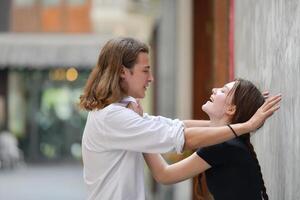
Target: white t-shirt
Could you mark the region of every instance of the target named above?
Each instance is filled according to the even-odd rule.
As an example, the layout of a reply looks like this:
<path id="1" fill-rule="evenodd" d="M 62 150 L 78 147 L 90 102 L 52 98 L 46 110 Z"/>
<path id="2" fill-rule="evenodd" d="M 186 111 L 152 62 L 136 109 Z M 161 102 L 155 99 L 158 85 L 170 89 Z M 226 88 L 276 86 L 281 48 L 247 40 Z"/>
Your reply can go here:
<path id="1" fill-rule="evenodd" d="M 173 120 L 159 116 L 151 116 L 146 114 L 142 117 L 133 111 L 127 108 L 122 103 L 114 103 L 100 110 L 89 112 L 83 135 L 82 144 L 82 151 L 84 167 L 84 180 L 88 190 L 88 200 L 145 200 L 143 165 L 144 164 L 143 157 L 141 152 L 152 153 L 163 153 L 171 151 L 181 152 L 184 144 L 184 126 L 182 121 L 178 120 Z"/>

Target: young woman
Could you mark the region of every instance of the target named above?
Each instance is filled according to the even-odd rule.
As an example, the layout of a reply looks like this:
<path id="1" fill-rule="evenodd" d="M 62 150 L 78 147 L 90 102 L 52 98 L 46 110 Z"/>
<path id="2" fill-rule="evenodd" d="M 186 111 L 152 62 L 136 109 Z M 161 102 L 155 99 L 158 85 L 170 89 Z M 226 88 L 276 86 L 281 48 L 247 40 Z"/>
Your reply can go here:
<path id="1" fill-rule="evenodd" d="M 233 139 L 223 143 L 200 149 L 189 157 L 177 163 L 170 165 L 167 164 L 159 154 L 144 154 L 144 157 L 155 179 L 159 182 L 166 184 L 175 183 L 192 177 L 205 171 L 208 187 L 215 200 L 248 200 L 268 199 L 268 197 L 257 158 L 250 140 L 250 133 L 241 136 L 237 136 Z M 209 101 L 202 106 L 202 110 L 207 113 L 210 119 L 210 126 L 223 126 L 235 123 L 242 123 L 250 119 L 265 101 L 264 95 L 249 81 L 241 79 L 228 83 L 222 88 L 214 88 Z"/>

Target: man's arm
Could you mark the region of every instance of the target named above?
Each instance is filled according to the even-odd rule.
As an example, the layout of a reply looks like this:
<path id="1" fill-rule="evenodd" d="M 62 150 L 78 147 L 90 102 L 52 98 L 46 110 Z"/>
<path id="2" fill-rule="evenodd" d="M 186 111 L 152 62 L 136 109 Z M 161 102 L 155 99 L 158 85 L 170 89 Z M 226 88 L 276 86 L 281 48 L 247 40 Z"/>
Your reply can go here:
<path id="1" fill-rule="evenodd" d="M 187 128 L 185 127 L 184 131 L 184 135 L 185 141 L 183 149 L 196 149 L 196 148 L 208 146 L 224 142 L 231 139 L 235 137 L 235 136 L 230 128 L 226 126 L 221 126 L 219 127 L 193 127 Z M 231 124 L 231 126 L 235 132 L 238 136 L 243 134 L 252 132 L 261 126 L 267 118 L 269 118 L 275 111 L 279 109 L 280 106 L 278 104 L 281 100 L 281 95 L 277 95 L 267 99 L 265 102 L 257 111 L 252 117 L 251 119 L 246 122 L 237 124 Z M 138 113 L 139 107 L 133 103 L 129 108 L 133 110 Z"/>
<path id="2" fill-rule="evenodd" d="M 183 122 L 186 128 L 197 127 L 209 127 L 210 125 L 210 120 L 183 120 Z"/>
<path id="3" fill-rule="evenodd" d="M 235 137 L 235 136 L 228 126 L 222 126 L 218 127 L 197 127 L 185 128 L 184 133 L 185 139 L 184 150 L 191 150 L 216 144 L 229 140 Z M 239 124 L 234 124 L 230 126 L 235 130 L 235 131 L 238 135 L 242 135 L 242 134 L 250 132 L 251 128 L 250 127 L 247 123 L 243 123 Z"/>
<path id="4" fill-rule="evenodd" d="M 230 139 L 234 138 L 235 136 L 230 128 L 226 126 L 219 127 L 197 127 L 185 128 L 184 132 L 185 136 L 185 140 L 184 149 L 195 149 L 201 147 L 203 147 L 220 143 Z M 281 101 L 281 95 L 277 95 L 267 99 L 265 102 L 257 111 L 252 117 L 251 119 L 246 122 L 237 124 L 232 124 L 231 126 L 238 136 L 243 134 L 252 132 L 261 126 L 265 121 L 268 118 L 277 110 L 281 107 L 277 104 Z"/>

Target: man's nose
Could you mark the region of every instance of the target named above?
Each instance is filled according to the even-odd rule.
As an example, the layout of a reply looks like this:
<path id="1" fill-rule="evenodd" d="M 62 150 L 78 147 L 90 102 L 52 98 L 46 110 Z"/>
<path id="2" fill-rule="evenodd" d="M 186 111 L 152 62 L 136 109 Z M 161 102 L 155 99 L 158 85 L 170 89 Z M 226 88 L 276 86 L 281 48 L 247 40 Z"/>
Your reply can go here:
<path id="1" fill-rule="evenodd" d="M 154 78 L 151 72 L 148 78 L 148 81 L 151 82 L 155 81 L 154 80 Z"/>

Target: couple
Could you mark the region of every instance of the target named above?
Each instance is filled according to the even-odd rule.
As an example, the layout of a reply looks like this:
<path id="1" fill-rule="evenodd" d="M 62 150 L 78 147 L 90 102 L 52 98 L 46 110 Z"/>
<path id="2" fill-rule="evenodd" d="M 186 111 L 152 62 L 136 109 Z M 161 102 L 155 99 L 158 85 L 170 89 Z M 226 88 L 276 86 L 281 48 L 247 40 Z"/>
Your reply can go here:
<path id="1" fill-rule="evenodd" d="M 168 184 L 187 179 L 207 170 L 208 186 L 215 199 L 258 199 L 267 198 L 263 181 L 257 160 L 253 155 L 254 151 L 249 139 L 249 133 L 262 126 L 265 120 L 279 108 L 278 104 L 281 99 L 280 95 L 268 98 L 266 102 L 260 91 L 249 81 L 239 80 L 226 84 L 223 88 L 214 88 L 210 100 L 201 108 L 210 116 L 210 121 L 200 120 L 192 120 L 180 121 L 158 116 L 152 116 L 141 112 L 140 106 L 134 103 L 135 98 L 144 98 L 146 89 L 153 79 L 149 63 L 149 49 L 145 44 L 132 38 L 117 38 L 109 41 L 105 44 L 100 53 L 97 65 L 91 73 L 87 81 L 83 94 L 80 98 L 80 105 L 89 112 L 82 140 L 82 150 L 84 169 L 84 180 L 88 190 L 88 199 L 93 200 L 144 200 L 143 160 L 145 159 L 155 179 L 160 182 Z M 171 151 L 181 152 L 187 149 L 196 149 L 202 147 L 198 151 L 189 157 L 175 164 L 168 166 L 159 154 Z"/>

